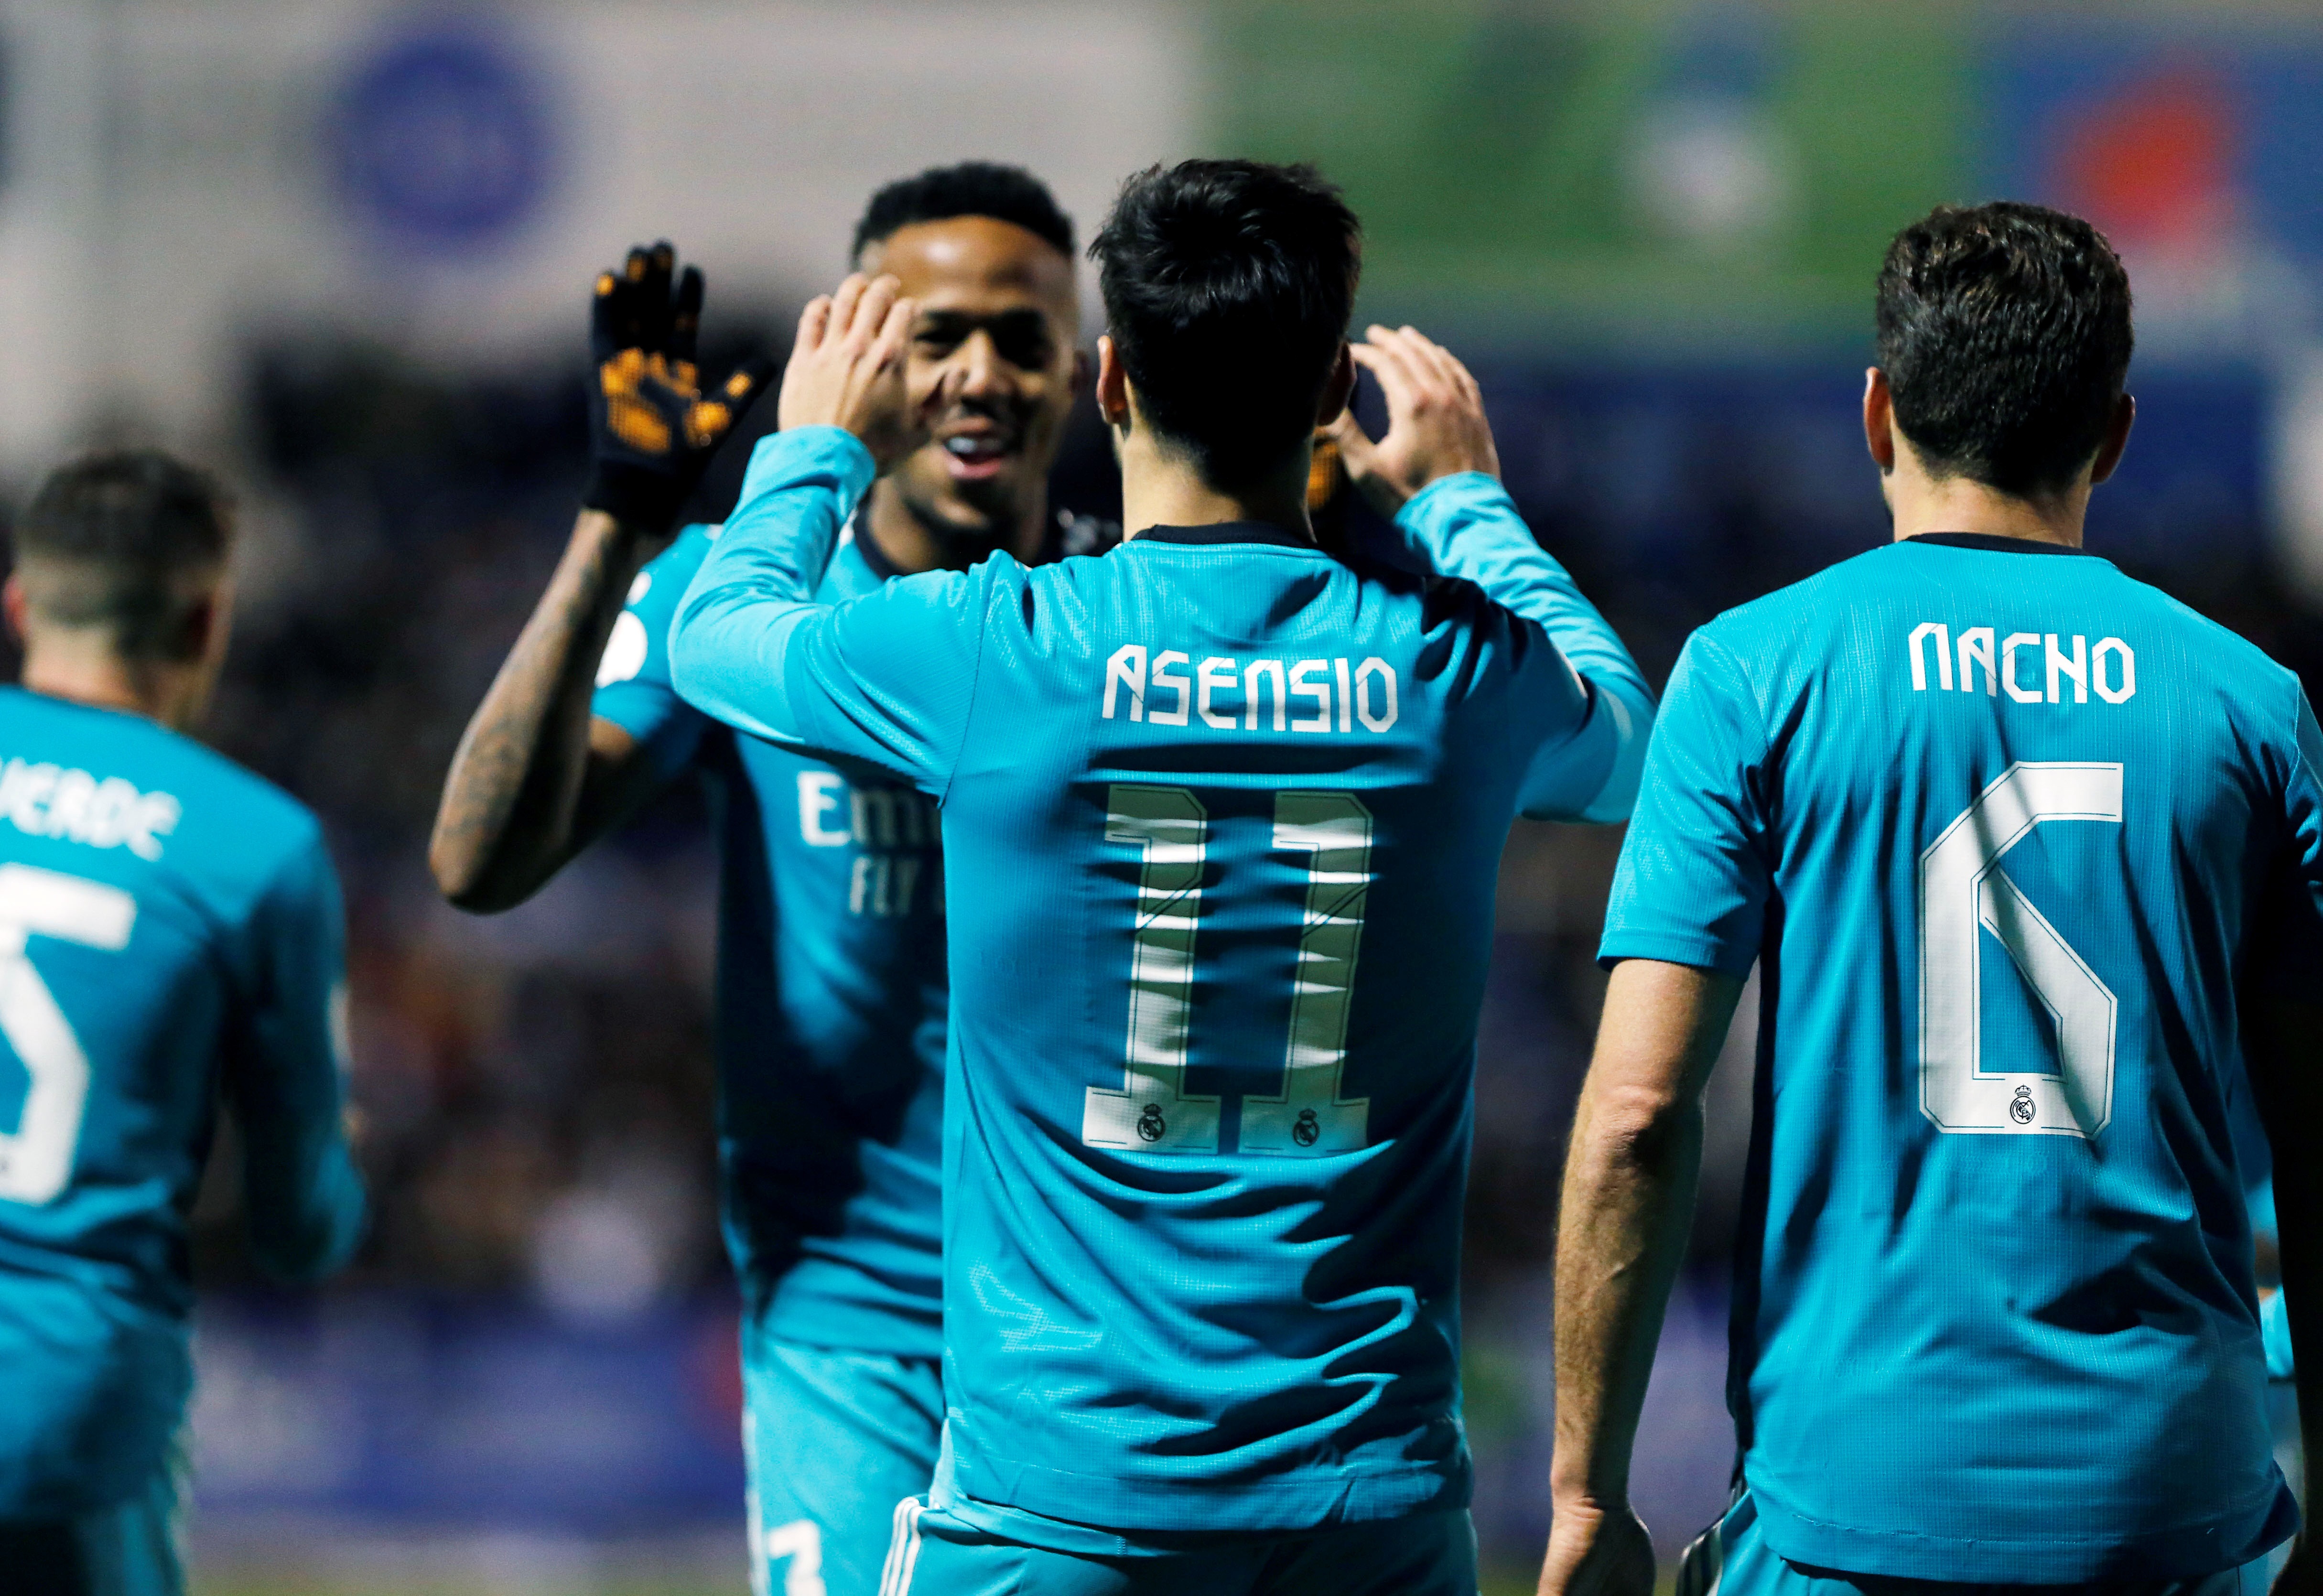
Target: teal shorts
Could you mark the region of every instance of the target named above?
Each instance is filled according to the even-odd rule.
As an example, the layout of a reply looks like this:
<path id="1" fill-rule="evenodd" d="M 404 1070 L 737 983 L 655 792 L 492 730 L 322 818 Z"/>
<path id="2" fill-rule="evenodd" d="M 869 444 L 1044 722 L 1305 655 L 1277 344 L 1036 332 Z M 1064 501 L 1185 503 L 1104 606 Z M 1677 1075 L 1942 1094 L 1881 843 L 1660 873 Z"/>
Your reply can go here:
<path id="1" fill-rule="evenodd" d="M 2032 1596 L 2264 1596 L 2269 1587 L 2266 1559 L 2191 1581 L 2099 1582 L 2070 1585 L 1966 1584 L 1810 1570 L 1784 1559 L 1765 1543 L 1752 1499 L 1746 1488 L 1722 1518 L 1687 1548 L 1681 1564 L 1674 1596 L 2006 1596 L 2012 1591 Z"/>
<path id="2" fill-rule="evenodd" d="M 30 1523 L 0 1522 L 0 1596 L 184 1596 L 185 1582 L 182 1548 L 186 1472 L 181 1457 L 174 1455 L 142 1490 L 122 1502 L 68 1519 Z"/>
<path id="3" fill-rule="evenodd" d="M 1290 1534 L 1174 1537 L 1171 1547 L 1123 1557 L 1034 1547 L 971 1526 L 951 1512 L 914 1502 L 899 1509 L 881 1596 L 1477 1596 L 1476 1543 L 1469 1513 L 1456 1509 Z"/>
<path id="4" fill-rule="evenodd" d="M 930 1489 L 944 1411 L 937 1362 L 803 1347 L 755 1335 L 746 1326 L 743 1342 L 743 1437 L 748 1467 L 751 1577 L 754 1596 L 877 1596 L 898 1504 Z"/>

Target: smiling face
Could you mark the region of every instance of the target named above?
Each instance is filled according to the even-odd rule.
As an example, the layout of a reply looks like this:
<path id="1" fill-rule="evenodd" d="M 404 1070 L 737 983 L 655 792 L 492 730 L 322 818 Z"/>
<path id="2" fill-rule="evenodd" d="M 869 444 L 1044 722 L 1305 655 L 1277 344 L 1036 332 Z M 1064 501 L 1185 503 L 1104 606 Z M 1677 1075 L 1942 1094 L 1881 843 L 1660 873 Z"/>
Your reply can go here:
<path id="1" fill-rule="evenodd" d="M 865 271 L 894 273 L 920 308 L 908 359 L 907 380 L 914 399 L 923 399 L 948 380 L 958 385 L 956 397 L 935 418 L 932 440 L 898 467 L 889 479 L 922 525 L 935 532 L 996 545 L 1010 540 L 1039 506 L 1079 380 L 1077 296 L 1072 261 L 1053 245 L 1014 224 L 979 216 L 911 225 L 865 248 L 859 264 Z"/>

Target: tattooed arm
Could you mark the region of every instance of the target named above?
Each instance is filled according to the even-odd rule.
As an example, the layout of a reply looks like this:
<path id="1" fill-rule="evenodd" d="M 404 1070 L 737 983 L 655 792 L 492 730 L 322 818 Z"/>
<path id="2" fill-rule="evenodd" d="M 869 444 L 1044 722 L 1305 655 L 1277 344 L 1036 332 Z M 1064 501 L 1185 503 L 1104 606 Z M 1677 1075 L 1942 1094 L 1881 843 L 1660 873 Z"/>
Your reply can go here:
<path id="1" fill-rule="evenodd" d="M 694 362 L 704 280 L 697 267 L 677 272 L 675 251 L 668 243 L 630 250 L 624 266 L 598 275 L 592 298 L 591 475 L 567 550 L 545 593 L 466 729 L 447 777 L 430 844 L 430 867 L 442 894 L 459 907 L 485 913 L 510 908 L 536 892 L 574 854 L 631 812 L 690 750 L 693 717 L 666 687 L 657 693 L 644 684 L 612 694 L 623 706 L 592 714 L 601 661 L 615 666 L 607 678 L 629 684 L 661 649 L 652 634 L 666 628 L 633 615 L 619 661 L 603 659 L 625 605 L 652 585 L 639 572 L 667 538 L 712 454 L 766 385 L 769 362 L 748 359 L 707 392 Z"/>
<path id="2" fill-rule="evenodd" d="M 520 903 L 547 881 L 568 859 L 635 809 L 657 784 L 657 772 L 638 739 L 619 723 L 590 713 L 594 676 L 625 598 L 658 538 L 622 524 L 601 510 L 583 510 L 553 579 L 465 730 L 446 779 L 428 851 L 432 873 L 444 896 L 464 910 L 492 913 Z"/>

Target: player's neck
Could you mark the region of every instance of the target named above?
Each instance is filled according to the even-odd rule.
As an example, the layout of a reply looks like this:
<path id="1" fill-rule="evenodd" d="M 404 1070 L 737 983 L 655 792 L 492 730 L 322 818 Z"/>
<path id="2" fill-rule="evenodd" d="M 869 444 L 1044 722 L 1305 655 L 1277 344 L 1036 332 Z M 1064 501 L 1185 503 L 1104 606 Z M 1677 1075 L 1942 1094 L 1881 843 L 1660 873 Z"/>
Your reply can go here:
<path id="1" fill-rule="evenodd" d="M 1963 533 L 2080 547 L 2090 487 L 2085 480 L 2056 495 L 2031 498 L 2010 494 L 1962 476 L 1934 478 L 1901 450 L 1896 466 L 1883 478 L 1883 489 L 1892 512 L 1896 541 L 1929 533 Z"/>
<path id="2" fill-rule="evenodd" d="M 866 519 L 867 531 L 889 565 L 903 575 L 941 569 L 966 569 L 1002 547 L 1027 564 L 1038 557 L 1045 537 L 1048 500 L 1046 483 L 1036 484 L 1008 537 L 989 541 L 942 527 L 914 508 L 890 479 L 882 479 L 872 487 Z"/>
<path id="3" fill-rule="evenodd" d="M 1190 527 L 1253 521 L 1278 527 L 1311 537 L 1306 496 L 1311 449 L 1304 445 L 1281 467 L 1245 490 L 1225 491 L 1206 482 L 1192 463 L 1152 446 L 1151 428 L 1138 427 L 1118 437 L 1123 488 L 1123 524 L 1126 537 L 1134 537 L 1156 526 Z"/>
<path id="4" fill-rule="evenodd" d="M 94 638 L 43 637 L 28 641 L 20 683 L 28 692 L 86 705 L 138 715 L 178 731 L 187 731 L 198 720 L 208 696 L 209 673 L 199 662 L 126 662 Z"/>

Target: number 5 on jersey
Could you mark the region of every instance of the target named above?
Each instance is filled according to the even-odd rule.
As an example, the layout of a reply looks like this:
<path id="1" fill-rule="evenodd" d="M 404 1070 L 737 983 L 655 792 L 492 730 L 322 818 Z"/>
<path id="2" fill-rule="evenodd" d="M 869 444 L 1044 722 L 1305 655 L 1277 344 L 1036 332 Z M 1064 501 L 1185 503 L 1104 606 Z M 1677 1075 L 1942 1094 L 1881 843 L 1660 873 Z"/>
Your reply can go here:
<path id="1" fill-rule="evenodd" d="M 1088 1145 L 1152 1152 L 1217 1153 L 1222 1100 L 1184 1091 L 1189 1046 L 1195 949 L 1209 825 L 1207 811 L 1191 789 L 1125 784 L 1109 789 L 1106 839 L 1143 850 L 1133 949 L 1124 1087 L 1087 1088 L 1082 1141 Z M 1272 847 L 1307 858 L 1308 888 L 1291 1004 L 1282 1093 L 1243 1098 L 1241 1152 L 1306 1158 L 1356 1151 L 1366 1144 L 1368 1100 L 1341 1098 L 1349 1008 L 1369 885 L 1373 817 L 1358 798 L 1347 793 L 1282 792 L 1275 796 Z"/>
<path id="2" fill-rule="evenodd" d="M 116 887 L 19 864 L 0 865 L 0 1032 L 15 1053 L 28 1078 L 18 1128 L 13 1134 L 0 1133 L 0 1200 L 42 1206 L 60 1196 L 69 1179 L 89 1088 L 90 1067 L 80 1042 L 27 953 L 29 937 L 45 936 L 115 953 L 126 948 L 137 911 L 133 896 Z"/>

